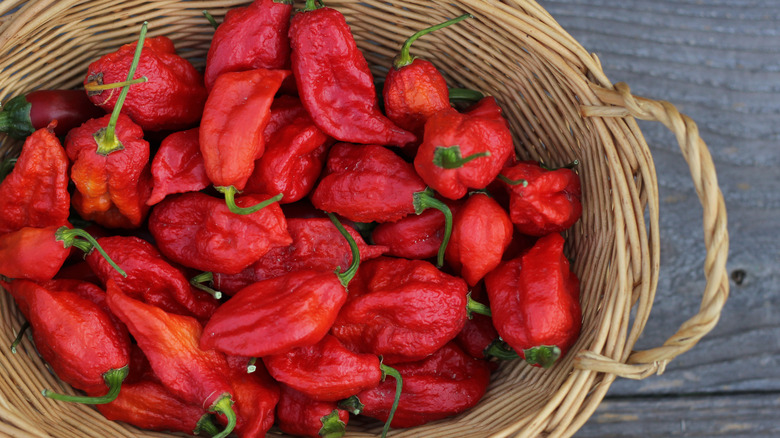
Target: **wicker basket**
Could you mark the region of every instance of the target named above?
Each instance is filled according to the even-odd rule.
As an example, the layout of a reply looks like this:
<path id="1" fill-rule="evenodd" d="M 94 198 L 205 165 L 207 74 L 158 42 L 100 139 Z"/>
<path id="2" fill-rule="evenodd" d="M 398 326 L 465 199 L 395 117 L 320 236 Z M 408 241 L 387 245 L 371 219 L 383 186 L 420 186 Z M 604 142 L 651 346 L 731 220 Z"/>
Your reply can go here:
<path id="1" fill-rule="evenodd" d="M 517 361 L 502 364 L 483 401 L 474 409 L 455 418 L 412 429 L 391 431 L 397 437 L 570 436 L 588 420 L 617 376 L 640 379 L 662 372 L 669 361 L 694 346 L 716 323 L 728 294 L 726 214 L 711 157 L 693 122 L 668 103 L 634 97 L 625 84 L 612 84 L 605 76 L 596 57 L 584 50 L 545 10 L 531 0 L 406 0 L 400 1 L 326 0 L 327 5 L 343 12 L 375 73 L 382 76 L 405 38 L 418 29 L 470 11 L 475 18 L 427 36 L 416 42 L 412 52 L 430 60 L 445 72 L 450 85 L 478 89 L 497 98 L 511 124 L 520 156 L 556 165 L 579 159 L 583 191 L 584 216 L 568 234 L 568 253 L 574 258 L 573 268 L 582 281 L 583 334 L 570 353 L 551 369 L 541 370 Z M 165 34 L 173 39 L 180 53 L 202 68 L 213 30 L 200 13 L 206 8 L 220 21 L 227 9 L 247 1 L 103 0 L 5 0 L 0 3 L 0 101 L 37 88 L 75 87 L 82 81 L 88 62 L 136 38 L 141 22 L 148 19 L 151 36 Z M 659 268 L 659 203 L 654 163 L 634 117 L 661 122 L 676 135 L 703 207 L 707 282 L 700 310 L 661 347 L 639 352 L 631 351 L 647 320 L 653 303 Z M 15 356 L 6 348 L 23 321 L 10 296 L 0 290 L 0 436 L 115 437 L 166 436 L 107 421 L 90 407 L 53 401 L 40 396 L 43 387 L 72 392 L 49 372 L 27 340 Z M 348 437 L 376 436 L 380 424 L 352 421 Z M 15 153 L 20 144 L 1 137 L 0 153 Z"/>

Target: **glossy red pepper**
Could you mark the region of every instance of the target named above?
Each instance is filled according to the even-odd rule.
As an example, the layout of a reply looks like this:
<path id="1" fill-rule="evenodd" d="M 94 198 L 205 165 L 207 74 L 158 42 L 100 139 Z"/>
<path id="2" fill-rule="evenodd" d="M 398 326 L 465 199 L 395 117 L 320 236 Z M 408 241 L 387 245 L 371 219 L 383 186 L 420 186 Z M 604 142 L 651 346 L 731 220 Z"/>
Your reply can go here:
<path id="1" fill-rule="evenodd" d="M 325 157 L 331 144 L 331 140 L 312 122 L 310 117 L 303 116 L 282 127 L 268 139 L 265 150 L 261 158 L 255 162 L 254 169 L 245 186 L 245 193 L 283 193 L 280 203 L 289 203 L 297 201 L 305 197 L 314 187 L 320 175 Z"/>
<path id="2" fill-rule="evenodd" d="M 123 112 L 144 130 L 149 131 L 188 129 L 196 125 L 201 117 L 207 94 L 201 75 L 191 63 L 177 54 L 173 43 L 167 36 L 152 37 L 141 41 L 142 51 L 136 72 L 138 76 L 148 78 L 145 82 L 133 85 L 123 105 Z M 116 83 L 133 80 L 136 75 L 128 74 L 138 43 L 131 43 L 122 46 L 114 52 L 105 55 L 89 65 L 84 84 L 88 91 L 94 83 L 101 84 Z M 107 112 L 111 112 L 119 100 L 116 89 L 104 91 L 95 91 L 88 92 L 90 100 Z"/>
<path id="3" fill-rule="evenodd" d="M 432 188 L 443 196 L 452 199 L 460 199 L 471 189 L 481 189 L 486 187 L 499 173 L 506 162 L 514 153 L 512 137 L 506 122 L 503 118 L 487 117 L 478 114 L 460 113 L 452 109 L 440 111 L 428 118 L 425 127 L 425 134 L 414 161 L 415 168 L 423 180 Z"/>
<path id="4" fill-rule="evenodd" d="M 494 325 L 501 337 L 506 342 L 529 363 L 546 368 L 552 366 L 559 356 L 564 355 L 578 338 L 582 322 L 582 315 L 579 300 L 579 282 L 576 276 L 570 269 L 568 259 L 563 255 L 564 238 L 555 232 L 539 239 L 534 246 L 522 256 L 502 264 L 485 277 L 485 287 L 490 301 Z"/>
<path id="5" fill-rule="evenodd" d="M 218 273 L 213 273 L 213 283 L 215 288 L 228 294 L 234 294 L 244 287 L 256 282 L 281 276 L 293 271 L 308 270 L 332 271 L 350 264 L 352 255 L 348 242 L 344 240 L 338 229 L 328 218 L 287 218 L 287 225 L 293 244 L 273 248 L 252 265 L 237 275 L 229 275 Z M 344 227 L 356 242 L 361 260 L 368 260 L 382 255 L 387 249 L 383 246 L 366 244 L 360 234 L 350 227 Z"/>
<path id="6" fill-rule="evenodd" d="M 294 16 L 290 25 L 291 63 L 301 100 L 318 127 L 329 136 L 344 142 L 401 146 L 415 141 L 416 137 L 411 133 L 398 127 L 381 113 L 371 71 L 362 53 L 358 48 L 344 16 L 337 10 L 317 5 L 317 1 L 307 0 L 305 9 Z"/>
<path id="7" fill-rule="evenodd" d="M 188 130 L 176 132 L 169 135 L 162 141 L 159 148 L 155 154 L 151 164 L 152 182 L 152 192 L 146 201 L 146 205 L 155 205 L 164 199 L 167 195 L 192 191 L 199 191 L 209 186 L 210 182 L 206 173 L 203 158 L 200 152 L 199 135 L 199 128 L 193 128 Z"/>
<path id="8" fill-rule="evenodd" d="M 107 301 L 113 313 L 126 324 L 131 334 L 148 359 L 152 368 L 162 384 L 174 395 L 186 403 L 207 407 L 207 411 L 226 415 L 229 419 L 228 426 L 215 437 L 223 438 L 231 433 L 237 421 L 232 406 L 231 386 L 226 374 L 228 367 L 226 359 L 221 353 L 211 350 L 202 350 L 197 346 L 204 328 L 194 318 L 168 313 L 156 307 L 131 298 L 124 294 L 113 280 L 109 280 L 107 286 Z"/>
<path id="9" fill-rule="evenodd" d="M 7 101 L 0 111 L 0 132 L 7 133 L 10 137 L 18 139 L 26 138 L 35 131 L 46 127 L 56 120 L 56 126 L 52 126 L 56 136 L 63 136 L 71 129 L 78 126 L 91 118 L 99 117 L 104 114 L 103 110 L 93 104 L 82 90 L 36 90 L 24 95 L 19 95 Z"/>
<path id="10" fill-rule="evenodd" d="M 153 245 L 139 238 L 130 236 L 112 236 L 99 238 L 98 242 L 109 256 L 119 265 L 123 267 L 126 277 L 121 276 L 98 254 L 90 254 L 86 259 L 92 270 L 99 278 L 102 284 L 106 285 L 109 280 L 114 280 L 125 294 L 149 304 L 159 307 L 167 312 L 195 317 L 200 320 L 207 320 L 218 306 L 218 302 L 206 293 L 194 290 L 181 271 L 167 262 Z"/>
<path id="11" fill-rule="evenodd" d="M 386 363 L 391 364 L 421 359 L 433 353 L 455 337 L 465 323 L 467 285 L 462 279 L 443 273 L 427 261 L 380 257 L 363 263 L 351 285 L 348 299 L 331 329 L 331 333 L 344 343 L 352 351 L 381 355 Z"/>
<path id="12" fill-rule="evenodd" d="M 302 393 L 286 386 L 281 384 L 281 395 L 276 414 L 278 427 L 285 433 L 297 436 L 316 438 L 338 438 L 344 435 L 349 418 L 349 411 L 337 407 L 337 402 L 319 401 L 311 399 Z"/>
<path id="13" fill-rule="evenodd" d="M 496 267 L 501 262 L 504 251 L 511 242 L 514 230 L 508 214 L 495 200 L 483 193 L 478 192 L 471 195 L 458 210 L 453 219 L 453 228 L 450 242 L 446 249 L 445 258 L 450 265 L 463 277 L 470 286 L 476 285 L 485 275 Z"/>
<path id="14" fill-rule="evenodd" d="M 279 277 L 254 283 L 239 291 L 219 308 L 206 325 L 199 345 L 204 349 L 216 349 L 232 355 L 259 357 L 283 353 L 297 347 L 316 344 L 327 334 L 347 297 L 346 287 L 356 272 L 360 259 L 356 243 L 334 216 L 330 216 L 344 237 L 349 241 L 353 256 L 351 265 L 342 273 L 323 270 L 309 270 L 295 271 Z"/>
<path id="15" fill-rule="evenodd" d="M 256 0 L 247 6 L 230 9 L 221 24 L 215 30 L 207 56 L 204 77 L 207 89 L 211 90 L 218 76 L 226 72 L 251 70 L 259 68 L 274 69 L 288 68 L 290 47 L 289 46 L 288 31 L 292 5 L 292 1 Z"/>
<path id="16" fill-rule="evenodd" d="M 292 241 L 281 209 L 274 201 L 279 198 L 248 194 L 235 200 L 238 206 L 267 204 L 268 206 L 248 215 L 236 215 L 219 199 L 200 192 L 191 192 L 168 197 L 155 206 L 148 223 L 149 229 L 161 253 L 169 259 L 184 266 L 199 270 L 235 274 L 250 266 L 273 247 L 289 245 Z"/>
<path id="17" fill-rule="evenodd" d="M 119 330 L 107 313 L 96 304 L 74 293 L 66 291 L 52 291 L 31 281 L 18 279 L 10 282 L 1 282 L 2 286 L 11 293 L 32 328 L 36 348 L 43 359 L 47 361 L 59 378 L 74 387 L 101 396 L 89 397 L 63 395 L 44 390 L 42 395 L 58 400 L 93 404 L 108 403 L 116 398 L 129 369 L 130 339 L 126 331 Z"/>
<path id="18" fill-rule="evenodd" d="M 233 391 L 234 407 L 237 417 L 237 423 L 234 431 L 239 438 L 249 438 L 264 437 L 274 422 L 274 413 L 280 397 L 279 385 L 269 375 L 261 363 L 255 365 L 250 373 L 247 366 L 249 358 L 229 355 L 226 358 L 228 363 L 230 380 Z M 219 416 L 220 420 L 225 421 L 224 416 Z"/>
<path id="19" fill-rule="evenodd" d="M 467 320 L 463 327 L 454 340 L 463 350 L 473 357 L 481 359 L 489 358 L 486 351 L 490 346 L 494 342 L 500 337 L 492 324 L 492 319 L 488 316 L 476 313 L 472 313 Z M 470 290 L 470 298 L 482 303 L 487 301 L 486 293 L 484 292 L 483 283 L 479 283 Z"/>
<path id="20" fill-rule="evenodd" d="M 501 173 L 501 178 L 507 185 L 510 196 L 510 216 L 517 229 L 522 233 L 534 236 L 542 236 L 547 234 L 561 232 L 571 227 L 580 217 L 582 212 L 580 178 L 574 171 L 565 167 L 552 170 L 545 169 L 535 162 L 525 161 L 503 169 Z"/>
<path id="21" fill-rule="evenodd" d="M 255 160 L 263 154 L 265 147 L 263 132 L 270 118 L 270 109 L 273 98 L 283 80 L 291 72 L 284 70 L 255 69 L 247 71 L 226 73 L 219 76 L 207 100 L 200 127 L 200 147 L 209 180 L 221 191 L 229 192 L 231 196 L 244 189 L 247 181 L 253 171 Z"/>
<path id="22" fill-rule="evenodd" d="M 272 136 L 281 128 L 291 123 L 296 119 L 303 117 L 309 117 L 299 98 L 291 96 L 282 95 L 274 98 L 271 107 L 269 120 L 263 132 L 264 139 L 267 143 Z"/>
<path id="23" fill-rule="evenodd" d="M 127 334 L 127 328 L 110 310 L 107 303 L 105 290 L 93 283 L 76 279 L 54 279 L 44 282 L 38 282 L 39 285 L 54 293 L 63 292 L 73 293 L 95 304 L 109 317 L 116 327 L 117 332 L 122 332 Z M 133 349 L 131 345 L 131 362 L 129 368 L 128 379 L 134 371 L 132 361 Z"/>
<path id="24" fill-rule="evenodd" d="M 62 146 L 53 132 L 54 124 L 33 132 L 26 140 L 13 169 L 0 183 L 0 234 L 18 230 L 25 227 L 44 227 L 64 224 L 69 216 L 70 200 L 68 189 L 68 159 Z"/>

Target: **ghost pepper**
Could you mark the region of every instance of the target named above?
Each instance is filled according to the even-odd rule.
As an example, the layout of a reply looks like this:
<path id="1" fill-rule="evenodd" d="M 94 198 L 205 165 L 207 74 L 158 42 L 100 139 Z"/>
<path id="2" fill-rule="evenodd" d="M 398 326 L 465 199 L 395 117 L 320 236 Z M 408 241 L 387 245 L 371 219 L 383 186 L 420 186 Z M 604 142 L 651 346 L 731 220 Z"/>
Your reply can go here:
<path id="1" fill-rule="evenodd" d="M 320 401 L 313 400 L 304 394 L 281 384 L 281 395 L 276 414 L 278 426 L 283 432 L 298 436 L 317 438 L 338 438 L 344 435 L 349 418 L 349 412 L 338 407 L 336 402 Z"/>
<path id="2" fill-rule="evenodd" d="M 559 234 L 553 233 L 539 239 L 534 246 L 520 257 L 501 264 L 485 277 L 485 288 L 489 298 L 494 326 L 503 340 L 531 364 L 548 368 L 573 345 L 579 335 L 582 323 L 582 317 L 579 299 L 579 280 L 570 269 L 568 260 L 563 253 L 564 238 Z"/>
<path id="3" fill-rule="evenodd" d="M 280 391 L 278 383 L 271 378 L 261 364 L 255 366 L 251 373 L 247 371 L 248 358 L 228 355 L 227 358 L 229 379 L 233 390 L 234 408 L 236 412 L 237 420 L 235 432 L 239 438 L 245 438 L 264 437 L 273 424 L 275 408 L 280 399 Z M 224 415 L 218 418 L 225 423 Z"/>
<path id="4" fill-rule="evenodd" d="M 205 171 L 205 165 L 200 151 L 198 127 L 187 130 L 176 132 L 169 135 L 162 141 L 159 148 L 155 154 L 151 164 L 152 182 L 152 191 L 146 202 L 147 206 L 157 204 L 170 194 L 192 191 L 199 191 L 209 186 L 210 182 Z"/>

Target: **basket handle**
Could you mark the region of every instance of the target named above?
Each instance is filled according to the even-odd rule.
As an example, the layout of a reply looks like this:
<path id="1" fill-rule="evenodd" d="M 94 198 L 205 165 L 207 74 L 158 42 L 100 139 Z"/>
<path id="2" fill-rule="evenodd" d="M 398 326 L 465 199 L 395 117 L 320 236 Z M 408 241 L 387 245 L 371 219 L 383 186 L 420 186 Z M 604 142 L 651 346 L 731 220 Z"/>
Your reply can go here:
<path id="1" fill-rule="evenodd" d="M 615 106 L 582 106 L 582 115 L 593 117 L 623 117 L 632 116 L 639 119 L 660 122 L 675 134 L 683 155 L 689 166 L 696 191 L 703 208 L 703 219 L 704 237 L 707 254 L 704 266 L 706 284 L 698 313 L 682 324 L 677 331 L 662 346 L 646 350 L 632 352 L 625 363 L 616 360 L 591 351 L 580 352 L 575 359 L 575 368 L 609 373 L 632 379 L 643 379 L 651 375 L 663 373 L 669 361 L 692 348 L 701 338 L 712 330 L 717 323 L 729 292 L 729 281 L 725 266 L 728 252 L 728 237 L 725 204 L 718 184 L 713 162 L 706 145 L 699 135 L 697 125 L 668 102 L 651 100 L 631 95 L 628 85 L 618 82 L 612 90 L 592 85 L 594 93 L 606 104 Z"/>

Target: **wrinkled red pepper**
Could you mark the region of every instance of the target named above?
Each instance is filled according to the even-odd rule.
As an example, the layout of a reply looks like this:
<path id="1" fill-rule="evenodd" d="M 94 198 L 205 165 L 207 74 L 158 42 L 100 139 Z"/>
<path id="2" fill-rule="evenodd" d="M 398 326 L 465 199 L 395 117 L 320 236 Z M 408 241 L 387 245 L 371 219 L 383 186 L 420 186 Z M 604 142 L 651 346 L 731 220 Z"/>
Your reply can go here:
<path id="1" fill-rule="evenodd" d="M 522 233 L 533 236 L 542 236 L 547 234 L 561 232 L 571 227 L 580 217 L 582 212 L 580 178 L 574 171 L 565 167 L 552 170 L 545 169 L 535 162 L 531 161 L 524 161 L 503 169 L 501 173 L 501 178 L 506 184 L 509 190 L 510 198 L 510 216 L 517 229 Z"/>
<path id="2" fill-rule="evenodd" d="M 128 376 L 130 357 L 130 340 L 127 331 L 120 330 L 106 312 L 93 302 L 69 291 L 52 291 L 31 281 L 18 279 L 0 284 L 9 291 L 32 328 L 36 349 L 52 368 L 59 378 L 76 388 L 98 395 L 93 397 L 73 396 L 54 393 L 48 390 L 43 391 L 44 396 L 64 401 L 95 404 L 108 403 L 118 396 L 123 380 Z"/>
<path id="3" fill-rule="evenodd" d="M 568 259 L 563 255 L 564 238 L 555 232 L 539 239 L 534 246 L 522 256 L 502 264 L 485 277 L 485 287 L 490 301 L 494 326 L 502 338 L 529 363 L 546 368 L 552 366 L 559 356 L 564 355 L 578 338 L 582 322 L 582 315 L 579 300 L 579 282 L 576 276 L 570 269 Z"/>
<path id="4" fill-rule="evenodd" d="M 320 175 L 325 157 L 332 142 L 320 129 L 316 127 L 308 116 L 303 116 L 282 127 L 269 138 L 262 157 L 255 162 L 254 169 L 245 186 L 245 193 L 282 193 L 283 197 L 279 203 L 289 203 L 297 201 L 305 197 L 314 187 Z"/>
<path id="5" fill-rule="evenodd" d="M 68 157 L 53 131 L 54 123 L 34 132 L 26 140 L 13 169 L 0 184 L 0 234 L 18 230 L 25 227 L 44 227 L 65 224 L 69 215 L 70 197 L 68 190 Z"/>
<path id="6" fill-rule="evenodd" d="M 346 287 L 357 271 L 360 258 L 356 243 L 336 219 L 334 215 L 329 215 L 344 237 L 349 241 L 353 256 L 351 265 L 342 273 L 324 270 L 310 270 L 294 271 L 282 276 L 254 283 L 242 289 L 221 306 L 217 310 L 207 324 L 199 345 L 204 349 L 215 349 L 233 355 L 259 357 L 283 353 L 297 347 L 316 344 L 327 334 L 347 297 Z"/>
<path id="7" fill-rule="evenodd" d="M 279 246 L 271 249 L 256 262 L 239 274 L 229 275 L 218 273 L 213 274 L 213 286 L 222 292 L 232 295 L 252 283 L 281 276 L 293 271 L 308 270 L 332 271 L 340 267 L 348 266 L 351 261 L 351 250 L 347 241 L 343 239 L 340 232 L 328 218 L 287 218 L 287 227 L 293 242 L 288 246 Z M 384 246 L 366 244 L 360 234 L 350 227 L 344 227 L 356 243 L 362 260 L 368 260 L 382 255 L 387 250 Z"/>
<path id="8" fill-rule="evenodd" d="M 492 319 L 488 316 L 476 313 L 472 313 L 462 329 L 455 338 L 455 342 L 466 352 L 473 357 L 481 359 L 488 358 L 487 350 L 493 342 L 494 342 L 500 337 L 493 325 Z M 470 298 L 482 303 L 487 300 L 486 293 L 484 292 L 483 283 L 479 283 L 470 290 Z"/>
<path id="9" fill-rule="evenodd" d="M 237 421 L 232 406 L 231 386 L 226 375 L 228 367 L 226 359 L 221 353 L 211 350 L 202 350 L 197 346 L 204 328 L 194 318 L 168 313 L 156 307 L 131 298 L 124 294 L 113 280 L 109 280 L 107 286 L 107 301 L 113 313 L 126 324 L 131 334 L 148 359 L 155 374 L 163 385 L 174 395 L 186 403 L 206 407 L 207 411 L 226 415 L 229 420 L 227 427 L 215 437 L 223 438 L 231 433 Z"/>
<path id="10" fill-rule="evenodd" d="M 513 140 L 506 121 L 501 117 L 487 117 L 478 113 L 460 113 L 453 109 L 438 112 L 427 119 L 425 127 L 425 134 L 414 161 L 415 168 L 423 180 L 432 188 L 443 196 L 452 199 L 460 199 L 471 189 L 481 189 L 486 187 L 499 173 L 504 165 L 514 154 Z"/>
<path id="11" fill-rule="evenodd" d="M 344 435 L 349 418 L 349 411 L 337 407 L 337 402 L 319 401 L 311 399 L 304 394 L 281 384 L 281 395 L 276 414 L 278 427 L 285 433 L 298 436 L 317 438 L 338 438 Z"/>
<path id="12" fill-rule="evenodd" d="M 248 358 L 228 355 L 226 358 L 228 363 L 230 380 L 233 391 L 234 407 L 237 417 L 237 423 L 234 431 L 239 438 L 247 438 L 264 437 L 273 424 L 275 408 L 280 399 L 280 391 L 279 386 L 269 375 L 261 364 L 255 366 L 251 373 L 247 371 Z M 225 423 L 224 415 L 218 418 Z"/>
<path id="13" fill-rule="evenodd" d="M 256 195 L 248 195 L 238 198 L 236 202 L 238 206 L 267 204 L 268 206 L 248 215 L 236 215 L 220 200 L 200 192 L 190 192 L 168 197 L 155 206 L 148 223 L 149 229 L 161 253 L 171 260 L 184 266 L 199 270 L 235 274 L 248 267 L 275 246 L 285 246 L 292 243 L 281 208 L 274 201 L 278 198 Z"/>
<path id="14" fill-rule="evenodd" d="M 229 206 L 233 195 L 244 188 L 248 179 L 253 172 L 255 160 L 263 154 L 265 147 L 263 132 L 270 118 L 270 109 L 273 98 L 283 80 L 291 72 L 284 70 L 255 69 L 246 71 L 224 73 L 218 77 L 208 97 L 200 127 L 200 147 L 208 177 L 218 190 L 225 192 Z"/>
<path id="15" fill-rule="evenodd" d="M 301 100 L 318 127 L 329 136 L 344 142 L 401 146 L 416 141 L 414 134 L 400 128 L 381 113 L 372 75 L 367 62 L 356 44 L 350 29 L 343 15 L 336 10 L 318 5 L 316 0 L 307 0 L 305 9 L 293 17 L 289 32 L 291 47 L 291 63 Z"/>
<path id="16" fill-rule="evenodd" d="M 339 313 L 331 331 L 349 350 L 383 356 L 385 362 L 391 364 L 421 359 L 433 353 L 455 337 L 465 323 L 467 286 L 464 280 L 441 272 L 432 264 L 425 261 L 380 257 L 363 263 L 351 286 L 347 302 Z"/>
<path id="17" fill-rule="evenodd" d="M 299 98 L 291 96 L 282 95 L 275 98 L 272 103 L 270 111 L 270 117 L 268 123 L 264 129 L 263 136 L 266 142 L 280 129 L 300 117 L 309 117 Z"/>
<path id="18" fill-rule="evenodd" d="M 288 68 L 290 51 L 288 33 L 292 5 L 292 1 L 264 0 L 256 0 L 247 6 L 230 9 L 222 22 L 216 29 L 212 38 L 206 61 L 204 77 L 207 89 L 211 90 L 218 76 L 226 72 L 251 70 L 260 68 L 277 69 Z"/>
<path id="19" fill-rule="evenodd" d="M 133 85 L 123 105 L 123 112 L 145 131 L 179 130 L 193 127 L 200 120 L 207 94 L 201 75 L 190 62 L 176 54 L 174 44 L 168 37 L 160 36 L 141 41 L 142 51 L 137 69 L 137 75 L 145 77 L 147 81 Z M 107 112 L 111 112 L 119 100 L 116 90 L 89 92 L 93 83 L 101 84 L 116 83 L 133 80 L 136 76 L 128 74 L 138 43 L 132 43 L 121 46 L 117 51 L 105 55 L 89 65 L 84 83 L 91 101 Z"/>
<path id="20" fill-rule="evenodd" d="M 192 191 L 199 191 L 209 186 L 210 182 L 206 174 L 204 161 L 200 152 L 199 137 L 199 128 L 194 128 L 173 133 L 167 136 L 162 142 L 152 161 L 151 167 L 152 179 L 152 191 L 146 202 L 147 205 L 155 205 L 164 199 L 167 195 Z"/>
<path id="21" fill-rule="evenodd" d="M 35 131 L 47 127 L 55 120 L 57 125 L 52 127 L 56 136 L 64 136 L 71 129 L 90 119 L 102 116 L 105 112 L 93 104 L 81 90 L 36 90 L 24 95 L 19 95 L 7 101 L 0 111 L 0 132 L 6 133 L 11 137 L 17 139 L 24 139 Z"/>
<path id="22" fill-rule="evenodd" d="M 513 233 L 513 226 L 508 214 L 495 200 L 483 193 L 473 193 L 457 211 L 453 219 L 453 226 L 451 238 L 445 254 L 445 258 L 452 268 L 462 276 L 470 286 L 476 285 L 486 274 L 494 269 L 501 262 L 504 251 L 511 242 Z"/>
<path id="23" fill-rule="evenodd" d="M 478 403 L 486 391 L 490 378 L 490 370 L 487 362 L 469 356 L 453 343 L 449 343 L 424 359 L 416 362 L 410 362 L 394 365 L 403 378 L 403 389 L 398 406 L 390 423 L 391 427 L 398 428 L 411 427 L 452 416 L 471 408 Z M 364 405 L 361 414 L 373 418 L 386 421 L 393 405 L 395 393 L 392 383 L 385 381 L 376 387 L 359 393 L 357 397 Z"/>

